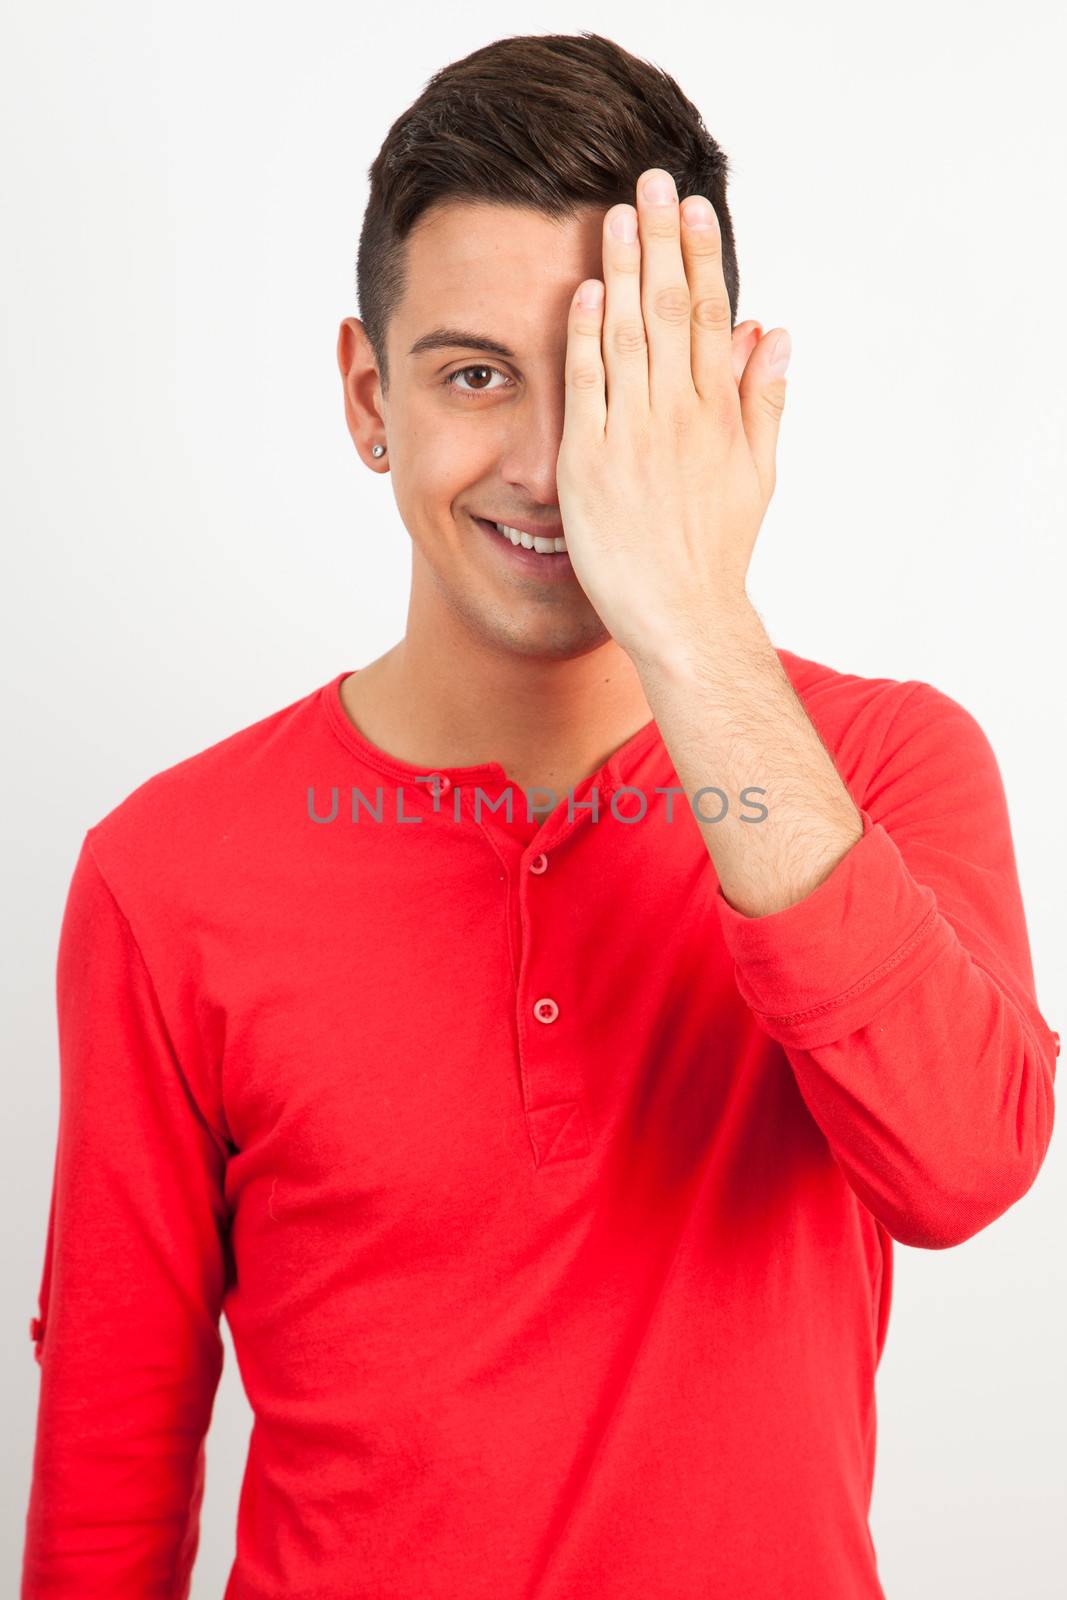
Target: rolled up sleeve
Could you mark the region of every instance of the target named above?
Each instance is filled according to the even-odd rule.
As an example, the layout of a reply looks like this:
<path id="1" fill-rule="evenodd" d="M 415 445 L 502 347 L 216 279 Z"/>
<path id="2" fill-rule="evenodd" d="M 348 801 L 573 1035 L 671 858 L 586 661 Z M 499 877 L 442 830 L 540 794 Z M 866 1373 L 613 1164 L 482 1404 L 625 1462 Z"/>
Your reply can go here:
<path id="1" fill-rule="evenodd" d="M 822 882 L 801 901 L 765 916 L 748 918 L 717 892 L 716 904 L 739 991 L 764 1031 L 783 1045 L 802 1093 L 854 1190 L 897 1240 L 934 1249 L 962 1242 L 1003 1214 L 1034 1182 L 1052 1136 L 1058 1038 L 1039 1010 L 1003 781 L 991 745 L 974 717 L 949 696 L 922 682 L 908 685 L 859 808 L 864 831 Z"/>

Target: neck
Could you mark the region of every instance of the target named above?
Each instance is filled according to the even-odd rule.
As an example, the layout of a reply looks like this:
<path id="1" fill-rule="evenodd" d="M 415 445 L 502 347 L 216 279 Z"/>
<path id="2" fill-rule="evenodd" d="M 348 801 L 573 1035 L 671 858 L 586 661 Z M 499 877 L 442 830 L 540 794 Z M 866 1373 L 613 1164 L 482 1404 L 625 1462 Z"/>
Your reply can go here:
<path id="1" fill-rule="evenodd" d="M 348 713 L 367 739 L 399 759 L 431 769 L 499 762 L 517 788 L 548 787 L 561 796 L 598 770 L 605 760 L 653 717 L 638 675 L 628 655 L 610 638 L 581 654 L 557 660 L 493 648 L 457 625 L 427 629 L 413 626 L 410 615 L 408 631 L 392 648 L 343 682 L 342 698 Z"/>

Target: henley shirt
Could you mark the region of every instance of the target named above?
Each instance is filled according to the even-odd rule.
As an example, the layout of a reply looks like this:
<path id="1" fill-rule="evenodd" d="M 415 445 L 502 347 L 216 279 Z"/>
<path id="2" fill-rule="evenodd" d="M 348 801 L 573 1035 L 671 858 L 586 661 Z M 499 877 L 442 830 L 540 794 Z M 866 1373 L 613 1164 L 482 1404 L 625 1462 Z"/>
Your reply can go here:
<path id="1" fill-rule="evenodd" d="M 784 910 L 749 918 L 725 901 L 693 810 L 718 823 L 722 796 L 686 797 L 653 719 L 553 808 L 526 820 L 526 796 L 497 762 L 427 771 L 382 751 L 353 725 L 339 694 L 347 673 L 145 781 L 85 833 L 68 891 L 56 957 L 61 1112 L 34 1339 L 40 1385 L 21 1589 L 23 1600 L 185 1600 L 199 1540 L 207 1432 L 223 1363 L 224 1313 L 253 1419 L 225 1600 L 884 1600 L 868 1519 L 875 1459 L 875 1375 L 887 1334 L 894 1242 L 932 1250 L 960 1244 L 1001 1216 L 1033 1183 L 1051 1138 L 1058 1039 L 1039 1011 L 1002 778 L 988 740 L 970 712 L 930 683 L 850 675 L 779 649 L 778 656 L 862 816 L 863 833 L 815 890 Z M 727 827 L 775 803 L 764 793 L 729 803 Z"/>

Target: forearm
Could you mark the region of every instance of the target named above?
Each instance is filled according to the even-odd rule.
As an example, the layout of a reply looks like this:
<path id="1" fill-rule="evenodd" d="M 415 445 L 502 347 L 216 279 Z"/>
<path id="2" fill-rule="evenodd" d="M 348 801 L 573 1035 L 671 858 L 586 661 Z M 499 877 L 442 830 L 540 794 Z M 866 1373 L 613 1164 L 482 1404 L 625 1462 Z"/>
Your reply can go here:
<path id="1" fill-rule="evenodd" d="M 714 822 L 715 800 L 706 798 L 692 809 L 727 901 L 741 913 L 757 918 L 799 902 L 823 881 L 863 833 L 861 816 L 790 682 L 754 608 L 746 600 L 726 606 L 707 620 L 700 641 L 679 640 L 670 659 L 640 666 L 647 699 L 690 805 L 699 791 L 713 786 L 724 791 L 731 805 L 722 820 Z M 767 816 L 745 818 L 740 796 L 745 789 L 761 790 L 747 804 L 766 806 Z"/>

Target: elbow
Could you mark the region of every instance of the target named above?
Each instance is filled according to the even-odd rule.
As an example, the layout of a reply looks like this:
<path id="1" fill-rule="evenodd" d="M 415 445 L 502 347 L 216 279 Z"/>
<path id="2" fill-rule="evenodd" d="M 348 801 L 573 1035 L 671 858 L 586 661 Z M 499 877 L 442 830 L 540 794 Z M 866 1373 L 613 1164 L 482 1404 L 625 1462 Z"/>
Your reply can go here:
<path id="1" fill-rule="evenodd" d="M 895 1240 L 921 1249 L 944 1249 L 965 1242 L 1002 1216 L 1028 1192 L 1037 1178 L 1051 1141 L 1055 1117 L 1054 1062 L 1040 1055 L 1025 1058 L 1023 1066 L 1031 1068 L 1009 1075 L 1015 1088 L 1014 1107 L 1005 1106 L 998 1122 L 974 1135 L 967 1149 L 957 1149 L 953 1162 L 954 1180 L 925 1186 L 921 1199 L 904 1207 L 884 1223 Z"/>
<path id="2" fill-rule="evenodd" d="M 1004 1161 L 994 1169 L 984 1167 L 974 1183 L 964 1189 L 940 1190 L 926 1194 L 923 1198 L 880 1219 L 897 1242 L 916 1248 L 940 1250 L 963 1244 L 1001 1217 L 1025 1195 L 1033 1185 L 1044 1158 L 1047 1141 L 1038 1154 L 1031 1154 L 1024 1160 Z"/>

